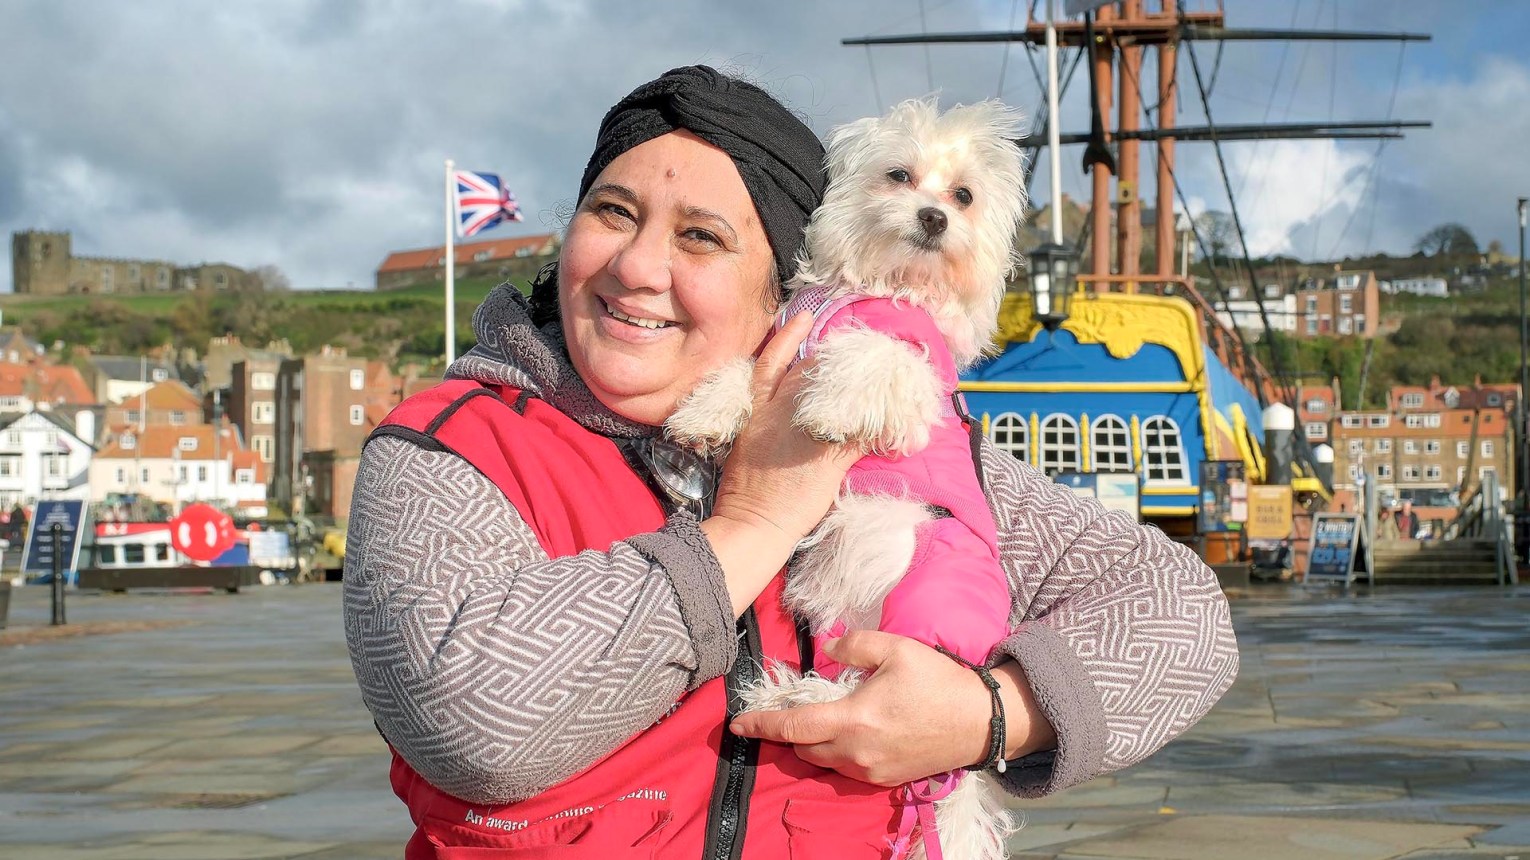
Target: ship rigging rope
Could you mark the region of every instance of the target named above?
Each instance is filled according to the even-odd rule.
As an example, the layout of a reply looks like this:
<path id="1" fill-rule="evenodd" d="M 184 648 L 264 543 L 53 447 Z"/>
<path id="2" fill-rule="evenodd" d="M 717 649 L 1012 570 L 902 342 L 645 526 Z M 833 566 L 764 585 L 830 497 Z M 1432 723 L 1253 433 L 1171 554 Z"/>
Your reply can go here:
<path id="1" fill-rule="evenodd" d="M 1282 49 L 1271 88 L 1271 92 L 1266 104 L 1265 111 L 1260 123 L 1262 125 L 1268 122 L 1272 111 L 1287 61 L 1291 44 L 1291 40 L 1282 40 Z M 1238 194 L 1242 195 L 1246 190 L 1249 177 L 1258 158 L 1263 141 L 1255 141 L 1253 148 L 1253 153 L 1246 165 L 1238 186 Z M 1297 0 L 1293 5 L 1292 19 L 1289 28 L 1294 30 L 1301 5 L 1301 0 Z"/>
<path id="2" fill-rule="evenodd" d="M 1333 258 L 1346 237 L 1358 214 L 1363 209 L 1369 210 L 1369 224 L 1362 252 L 1370 252 L 1380 185 L 1376 181 L 1381 157 L 1390 139 L 1382 138 L 1378 142 L 1360 197 L 1344 227 L 1327 256 Z M 1407 42 L 1400 42 L 1391 95 L 1389 101 L 1386 117 L 1388 121 L 1392 120 L 1398 93 Z M 1370 206 L 1364 205 L 1367 195 L 1371 197 Z"/>
<path id="3" fill-rule="evenodd" d="M 1316 260 L 1318 254 L 1318 247 L 1324 215 L 1334 195 L 1327 192 L 1330 161 L 1339 144 L 1333 143 L 1324 150 L 1322 180 L 1320 187 L 1323 192 L 1316 214 L 1313 230 L 1311 257 Z M 1330 95 L 1328 109 L 1328 121 L 1333 122 L 1336 96 L 1338 55 L 1338 44 L 1335 40 L 1332 44 L 1332 58 L 1329 72 L 1330 86 Z M 1338 30 L 1338 3 L 1336 1 L 1332 13 L 1333 29 Z"/>
<path id="4" fill-rule="evenodd" d="M 1012 47 L 1010 43 L 1006 43 L 1004 49 L 995 95 L 996 99 L 1002 100 L 1004 85 Z M 1014 22 L 1020 0 L 1013 0 L 1009 23 L 1008 32 L 1014 32 Z M 1035 4 L 1034 0 L 1030 11 L 1034 14 Z"/>

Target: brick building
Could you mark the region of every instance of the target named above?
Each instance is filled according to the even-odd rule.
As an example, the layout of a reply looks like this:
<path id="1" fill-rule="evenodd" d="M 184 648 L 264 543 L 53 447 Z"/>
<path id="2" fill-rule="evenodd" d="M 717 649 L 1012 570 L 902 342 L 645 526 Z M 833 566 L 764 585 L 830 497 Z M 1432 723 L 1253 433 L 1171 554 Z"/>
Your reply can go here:
<path id="1" fill-rule="evenodd" d="M 12 235 L 13 292 L 20 294 L 63 295 L 70 294 L 135 294 L 178 291 L 259 289 L 260 281 L 254 274 L 224 263 L 208 263 L 186 266 L 160 260 L 104 258 L 75 256 L 72 252 L 72 237 L 69 232 L 21 231 Z"/>
<path id="2" fill-rule="evenodd" d="M 107 405 L 105 412 L 106 427 L 114 434 L 145 426 L 157 426 L 178 427 L 206 425 L 201 397 L 179 380 L 170 379 L 153 385 L 136 395 L 132 395 Z"/>
<path id="3" fill-rule="evenodd" d="M 529 279 L 543 266 L 555 258 L 560 244 L 556 234 L 543 234 L 459 244 L 455 245 L 455 278 L 488 277 L 503 279 Z M 376 273 L 376 290 L 386 290 L 444 280 L 444 246 L 390 253 Z"/>
<path id="4" fill-rule="evenodd" d="M 235 362 L 232 367 L 228 396 L 224 403 L 224 413 L 241 434 L 252 452 L 265 464 L 274 463 L 276 448 L 276 399 L 277 379 L 283 359 L 277 358 L 250 358 Z"/>
<path id="5" fill-rule="evenodd" d="M 1316 281 L 1298 290 L 1296 296 L 1297 325 L 1295 333 L 1298 337 L 1321 336 L 1354 336 L 1368 338 L 1376 336 L 1380 327 L 1380 284 L 1372 271 L 1338 271 L 1331 281 Z"/>
<path id="6" fill-rule="evenodd" d="M 1341 406 L 1339 381 L 1335 378 L 1330 385 L 1298 385 L 1297 390 L 1297 407 L 1298 423 L 1309 443 L 1314 445 L 1326 443 L 1332 445 L 1333 434 L 1330 425 Z"/>
<path id="7" fill-rule="evenodd" d="M 1492 409 L 1448 409 L 1400 413 L 1390 411 L 1338 412 L 1331 426 L 1335 453 L 1334 482 L 1335 492 L 1357 495 L 1361 485 L 1357 480 L 1362 473 L 1375 478 L 1383 499 L 1410 500 L 1423 507 L 1449 509 L 1473 491 L 1489 471 L 1495 474 L 1500 487 L 1513 487 L 1514 422 L 1503 412 Z"/>

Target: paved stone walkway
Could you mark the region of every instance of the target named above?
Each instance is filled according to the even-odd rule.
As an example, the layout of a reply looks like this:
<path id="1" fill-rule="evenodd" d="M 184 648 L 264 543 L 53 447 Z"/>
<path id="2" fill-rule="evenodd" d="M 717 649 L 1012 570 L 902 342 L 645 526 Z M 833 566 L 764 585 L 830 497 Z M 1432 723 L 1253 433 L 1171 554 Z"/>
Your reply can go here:
<path id="1" fill-rule="evenodd" d="M 1278 587 L 1252 591 L 1233 602 L 1245 662 L 1238 684 L 1208 718 L 1145 765 L 1021 807 L 1028 823 L 1012 844 L 1019 858 L 1324 860 L 1328 858 L 1530 858 L 1530 587 L 1509 591 L 1396 591 L 1350 597 Z M 386 754 L 355 694 L 340 630 L 337 585 L 258 588 L 238 595 L 70 594 L 69 620 L 84 633 L 67 637 L 36 636 L 49 617 L 47 588 L 30 587 L 14 593 L 9 630 L 0 631 L 0 856 L 8 860 L 199 860 L 257 858 L 397 858 L 408 834 L 407 817 L 386 786 Z"/>

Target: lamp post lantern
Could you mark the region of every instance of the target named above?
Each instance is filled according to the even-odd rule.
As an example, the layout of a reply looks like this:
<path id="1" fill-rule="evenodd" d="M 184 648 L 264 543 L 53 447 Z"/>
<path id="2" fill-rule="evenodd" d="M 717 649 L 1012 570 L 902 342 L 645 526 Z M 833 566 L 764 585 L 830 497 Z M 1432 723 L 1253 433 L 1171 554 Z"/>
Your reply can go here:
<path id="1" fill-rule="evenodd" d="M 1050 332 L 1054 331 L 1068 318 L 1072 299 L 1076 289 L 1077 261 L 1071 249 L 1055 243 L 1046 243 L 1034 249 L 1029 256 L 1029 274 L 1028 285 L 1033 301 L 1034 317 Z"/>

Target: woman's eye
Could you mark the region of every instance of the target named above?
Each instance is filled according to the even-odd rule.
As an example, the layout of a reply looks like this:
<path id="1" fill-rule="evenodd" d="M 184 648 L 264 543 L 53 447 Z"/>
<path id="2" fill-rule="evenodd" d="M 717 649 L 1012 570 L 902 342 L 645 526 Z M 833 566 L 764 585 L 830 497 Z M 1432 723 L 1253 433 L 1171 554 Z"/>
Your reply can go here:
<path id="1" fill-rule="evenodd" d="M 970 205 L 974 199 L 969 189 L 962 187 L 957 189 L 953 192 L 953 196 L 957 203 L 965 207 Z"/>
<path id="2" fill-rule="evenodd" d="M 632 215 L 627 208 L 619 204 L 611 202 L 602 202 L 596 205 L 596 210 L 598 214 L 612 216 L 627 220 L 634 220 Z"/>
<path id="3" fill-rule="evenodd" d="M 717 237 L 713 234 L 705 230 L 699 229 L 690 229 L 685 232 L 685 236 L 693 240 L 705 243 L 709 245 L 717 246 L 721 244 Z"/>
<path id="4" fill-rule="evenodd" d="M 897 183 L 907 183 L 911 181 L 911 176 L 907 171 L 901 168 L 895 168 L 887 172 L 887 177 Z"/>

